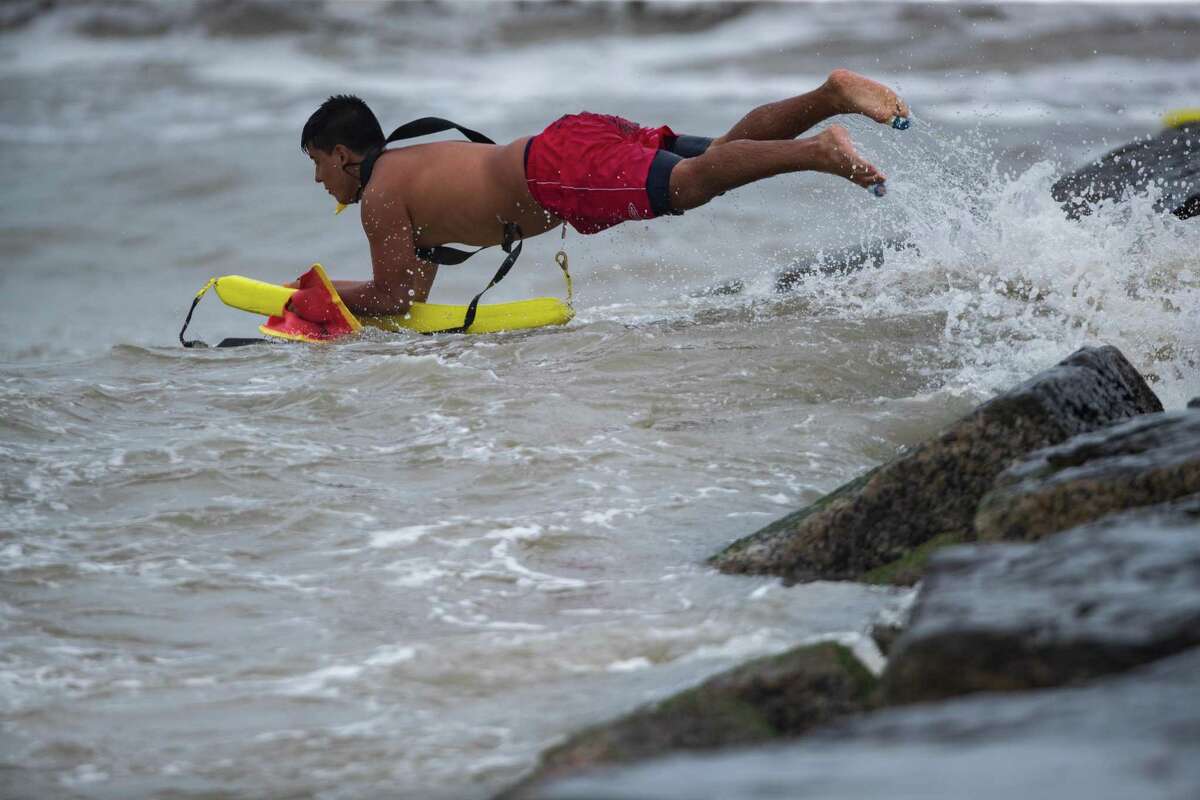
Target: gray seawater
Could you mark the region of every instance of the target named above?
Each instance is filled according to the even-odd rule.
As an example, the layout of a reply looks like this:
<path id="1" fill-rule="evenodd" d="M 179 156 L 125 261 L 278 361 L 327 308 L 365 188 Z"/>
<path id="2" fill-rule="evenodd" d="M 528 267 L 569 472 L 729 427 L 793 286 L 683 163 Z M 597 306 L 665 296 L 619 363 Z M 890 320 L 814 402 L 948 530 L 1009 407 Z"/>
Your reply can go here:
<path id="1" fill-rule="evenodd" d="M 1153 214 L 1149 196 L 1067 223 L 1046 191 L 1063 169 L 1158 127 L 1162 111 L 1200 103 L 1200 13 L 1194 5 L 554 5 L 78 2 L 49 9 L 19 1 L 0 8 L 0 244 L 0 797 L 485 797 L 523 772 L 546 743 L 744 660 L 817 638 L 837 638 L 875 656 L 862 634 L 875 616 L 906 602 L 907 592 L 831 582 L 783 589 L 776 580 L 720 576 L 702 566 L 709 553 L 827 491 L 1084 344 L 1111 342 L 1138 364 L 1169 408 L 1200 394 L 1200 225 Z M 577 319 L 564 328 L 475 337 L 371 335 L 347 344 L 187 351 L 174 340 L 193 293 L 211 276 L 232 273 L 288 281 L 319 260 L 337 277 L 365 277 L 370 266 L 354 213 L 335 218 L 297 145 L 303 119 L 330 92 L 359 91 L 390 126 L 427 113 L 450 117 L 504 140 L 535 131 L 560 114 L 586 107 L 698 134 L 719 134 L 751 106 L 813 87 L 836 65 L 893 82 L 914 106 L 916 126 L 904 134 L 850 119 L 851 133 L 891 178 L 885 201 L 826 176 L 792 176 L 745 188 L 682 218 L 626 225 L 598 237 L 536 238 L 494 299 L 562 294 L 553 252 L 567 249 L 577 281 Z M 811 279 L 786 296 L 772 291 L 774 274 L 807 254 L 898 235 L 916 244 L 864 273 Z M 488 254 L 440 277 L 433 300 L 462 303 L 488 279 L 496 261 Z M 207 339 L 254 335 L 255 320 L 205 299 L 192 330 Z M 703 288 L 737 278 L 747 285 L 739 295 L 697 296 Z"/>

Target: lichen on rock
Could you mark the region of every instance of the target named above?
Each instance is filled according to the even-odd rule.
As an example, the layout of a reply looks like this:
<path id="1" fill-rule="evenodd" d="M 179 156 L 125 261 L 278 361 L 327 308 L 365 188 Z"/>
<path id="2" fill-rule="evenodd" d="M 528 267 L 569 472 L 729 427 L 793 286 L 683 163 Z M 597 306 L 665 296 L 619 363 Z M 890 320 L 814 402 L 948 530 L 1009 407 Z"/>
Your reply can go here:
<path id="1" fill-rule="evenodd" d="M 975 527 L 979 540 L 1031 540 L 1090 521 L 1120 510 L 1156 504 L 1200 492 L 1200 411 L 1191 410 L 1146 416 L 1075 437 L 1059 445 L 1034 452 L 999 475 L 994 489 L 982 498 L 975 519 Z"/>

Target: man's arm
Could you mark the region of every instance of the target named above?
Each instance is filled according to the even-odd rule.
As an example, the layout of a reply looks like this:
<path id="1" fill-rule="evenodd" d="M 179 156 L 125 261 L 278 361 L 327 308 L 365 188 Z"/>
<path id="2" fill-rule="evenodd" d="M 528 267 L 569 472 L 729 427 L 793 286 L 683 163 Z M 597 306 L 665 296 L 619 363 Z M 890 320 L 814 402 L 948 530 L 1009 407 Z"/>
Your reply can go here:
<path id="1" fill-rule="evenodd" d="M 436 265 L 419 259 L 415 253 L 413 226 L 404 198 L 393 191 L 385 194 L 382 189 L 368 188 L 362 199 L 362 223 L 371 249 L 373 278 L 364 282 L 336 281 L 335 286 L 347 307 L 355 314 L 374 315 L 406 314 L 413 301 L 425 301 L 436 273 Z"/>

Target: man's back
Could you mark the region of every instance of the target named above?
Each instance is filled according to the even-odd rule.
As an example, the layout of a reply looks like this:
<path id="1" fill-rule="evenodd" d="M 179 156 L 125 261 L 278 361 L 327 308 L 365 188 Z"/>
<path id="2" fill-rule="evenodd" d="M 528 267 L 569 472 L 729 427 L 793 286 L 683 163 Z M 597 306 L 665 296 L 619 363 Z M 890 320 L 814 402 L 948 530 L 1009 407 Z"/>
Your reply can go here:
<path id="1" fill-rule="evenodd" d="M 558 220 L 537 205 L 529 193 L 525 180 L 524 151 L 528 136 L 506 145 L 493 145 L 464 142 L 441 142 L 390 149 L 378 158 L 364 197 L 366 206 L 381 202 L 384 217 L 389 218 L 389 198 L 402 198 L 414 229 L 415 245 L 422 247 L 451 243 L 481 246 L 498 244 L 502 241 L 503 222 L 515 222 L 527 236 L 544 232 L 558 224 Z M 404 220 L 396 219 L 395 224 L 404 224 Z"/>

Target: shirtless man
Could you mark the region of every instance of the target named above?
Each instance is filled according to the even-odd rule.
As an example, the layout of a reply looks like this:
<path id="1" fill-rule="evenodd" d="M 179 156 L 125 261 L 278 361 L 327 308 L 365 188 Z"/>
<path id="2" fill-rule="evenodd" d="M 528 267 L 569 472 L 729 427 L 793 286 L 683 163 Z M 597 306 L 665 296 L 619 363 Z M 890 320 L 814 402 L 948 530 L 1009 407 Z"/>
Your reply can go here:
<path id="1" fill-rule="evenodd" d="M 453 242 L 479 246 L 501 244 L 506 223 L 515 223 L 524 237 L 542 234 L 565 222 L 583 233 L 594 233 L 623 221 L 682 213 L 705 204 L 725 191 L 786 172 L 817 171 L 837 175 L 882 194 L 885 175 L 858 154 L 845 128 L 835 125 L 809 138 L 795 138 L 816 124 L 838 114 L 857 113 L 904 128 L 910 111 L 891 89 L 852 72 L 838 69 L 815 91 L 753 109 L 726 133 L 714 139 L 677 135 L 667 126 L 651 130 L 616 117 L 584 113 L 560 118 L 540 134 L 501 145 L 447 141 L 414 145 L 379 152 L 386 140 L 376 117 L 362 101 L 352 96 L 332 96 L 310 118 L 303 129 L 301 147 L 315 164 L 315 179 L 342 205 L 361 201 L 361 219 L 370 247 L 374 275 L 368 281 L 335 281 L 335 286 L 351 312 L 368 315 L 403 314 L 413 301 L 426 301 L 438 266 L 419 257 L 415 250 Z M 304 318 L 304 290 L 293 295 L 291 309 Z M 371 168 L 365 184 L 361 181 L 364 158 Z"/>

